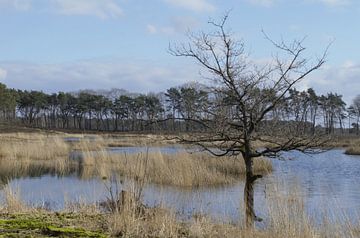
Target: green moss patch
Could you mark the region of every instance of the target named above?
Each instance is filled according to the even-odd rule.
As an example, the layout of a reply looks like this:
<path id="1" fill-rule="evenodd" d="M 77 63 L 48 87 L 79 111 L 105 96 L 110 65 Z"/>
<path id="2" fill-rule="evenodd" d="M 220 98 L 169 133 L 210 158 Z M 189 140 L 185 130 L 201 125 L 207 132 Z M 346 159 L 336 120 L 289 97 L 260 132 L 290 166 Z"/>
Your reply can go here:
<path id="1" fill-rule="evenodd" d="M 86 229 L 82 227 L 73 226 L 69 226 L 70 222 L 68 221 L 60 221 L 63 219 L 72 219 L 75 218 L 70 216 L 64 215 L 50 215 L 48 214 L 32 216 L 32 215 L 17 215 L 5 216 L 7 215 L 0 216 L 0 237 L 83 237 L 104 238 L 109 236 L 101 231 L 91 231 Z M 59 217 L 63 218 L 58 220 L 58 216 Z"/>

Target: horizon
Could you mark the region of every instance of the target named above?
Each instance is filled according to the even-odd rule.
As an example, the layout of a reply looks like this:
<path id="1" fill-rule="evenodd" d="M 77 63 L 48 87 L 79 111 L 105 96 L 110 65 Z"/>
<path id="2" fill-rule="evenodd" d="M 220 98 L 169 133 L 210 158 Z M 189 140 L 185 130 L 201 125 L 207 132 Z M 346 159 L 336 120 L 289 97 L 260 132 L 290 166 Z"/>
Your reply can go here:
<path id="1" fill-rule="evenodd" d="M 186 42 L 185 34 L 187 30 L 196 31 L 208 29 L 207 23 L 209 19 L 219 19 L 226 11 L 231 10 L 228 26 L 236 36 L 244 40 L 245 46 L 252 60 L 260 63 L 269 59 L 275 50 L 262 34 L 262 29 L 273 39 L 278 40 L 282 38 L 286 41 L 307 37 L 304 45 L 308 47 L 307 54 L 314 56 L 321 54 L 328 44 L 332 43 L 326 65 L 319 71 L 304 80 L 297 88 L 303 90 L 312 87 L 320 94 L 331 92 L 341 94 L 348 105 L 358 93 L 360 70 L 359 47 L 360 34 L 348 27 L 359 19 L 360 3 L 352 0 L 308 0 L 294 1 L 272 0 L 233 0 L 224 2 L 219 0 L 188 0 L 184 1 L 168 0 L 142 1 L 136 3 L 126 0 L 47 0 L 0 0 L 2 38 L 0 46 L 0 81 L 11 88 L 26 90 L 36 90 L 52 93 L 62 91 L 68 92 L 82 90 L 107 90 L 118 88 L 137 93 L 161 92 L 171 87 L 194 81 L 200 83 L 204 81 L 198 73 L 200 69 L 190 60 L 174 57 L 167 52 L 169 43 Z"/>

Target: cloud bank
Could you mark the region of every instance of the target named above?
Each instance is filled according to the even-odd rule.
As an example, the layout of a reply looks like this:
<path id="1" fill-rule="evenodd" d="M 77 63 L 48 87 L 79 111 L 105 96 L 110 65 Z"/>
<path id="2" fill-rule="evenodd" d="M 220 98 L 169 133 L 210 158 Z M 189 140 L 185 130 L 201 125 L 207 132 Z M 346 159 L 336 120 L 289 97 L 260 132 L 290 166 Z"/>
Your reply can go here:
<path id="1" fill-rule="evenodd" d="M 215 6 L 206 0 L 162 0 L 166 3 L 171 5 L 175 7 L 178 7 L 193 11 L 200 12 L 210 12 L 215 10 L 216 8 Z"/>
<path id="2" fill-rule="evenodd" d="M 145 93 L 150 92 L 157 92 L 191 81 L 196 81 L 199 77 L 195 70 L 190 70 L 191 66 L 186 66 L 187 71 L 176 65 L 178 64 L 160 66 L 148 61 L 137 62 L 137 63 L 127 61 L 90 61 L 80 61 L 69 64 L 45 64 L 0 62 L 0 82 L 5 83 L 8 87 L 26 90 L 42 90 L 46 92 L 73 91 L 84 89 L 100 89 L 123 88 L 130 91 Z"/>
<path id="3" fill-rule="evenodd" d="M 42 90 L 47 92 L 68 91 L 74 91 L 82 89 L 101 89 L 122 88 L 130 91 L 143 93 L 163 91 L 171 87 L 180 85 L 189 82 L 203 80 L 198 73 L 199 69 L 197 65 L 187 65 L 176 63 L 171 63 L 160 65 L 150 61 L 130 62 L 129 60 L 105 61 L 88 60 L 71 63 L 61 64 L 44 64 L 0 62 L 0 82 L 4 83 L 10 87 L 29 90 Z M 345 101 L 350 104 L 353 98 L 360 93 L 360 64 L 349 61 L 342 65 L 324 68 L 304 80 L 301 84 L 296 87 L 300 90 L 304 90 L 310 87 L 314 88 L 319 94 L 325 94 L 329 92 L 335 92 L 342 95 Z"/>

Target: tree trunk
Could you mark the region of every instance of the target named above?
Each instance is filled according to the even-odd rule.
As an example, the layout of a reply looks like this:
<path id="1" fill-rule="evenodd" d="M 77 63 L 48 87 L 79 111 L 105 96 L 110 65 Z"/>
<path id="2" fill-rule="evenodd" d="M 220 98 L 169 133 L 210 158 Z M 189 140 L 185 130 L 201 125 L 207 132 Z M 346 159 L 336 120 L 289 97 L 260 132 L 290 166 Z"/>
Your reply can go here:
<path id="1" fill-rule="evenodd" d="M 245 211 L 245 215 L 246 227 L 249 228 L 253 228 L 254 226 L 254 222 L 257 221 L 262 221 L 262 219 L 257 217 L 255 214 L 254 207 L 254 184 L 257 179 L 263 177 L 260 175 L 254 175 L 253 173 L 253 169 L 252 165 L 253 161 L 252 158 L 244 158 L 246 167 L 246 178 L 244 190 L 244 197 Z"/>
<path id="2" fill-rule="evenodd" d="M 252 160 L 251 158 L 247 158 L 246 160 L 245 158 L 246 170 L 246 180 L 244 190 L 244 197 L 245 211 L 245 215 L 246 227 L 248 228 L 253 227 L 254 223 L 255 214 L 254 211 L 254 194 L 252 176 L 253 178 L 252 164 Z"/>

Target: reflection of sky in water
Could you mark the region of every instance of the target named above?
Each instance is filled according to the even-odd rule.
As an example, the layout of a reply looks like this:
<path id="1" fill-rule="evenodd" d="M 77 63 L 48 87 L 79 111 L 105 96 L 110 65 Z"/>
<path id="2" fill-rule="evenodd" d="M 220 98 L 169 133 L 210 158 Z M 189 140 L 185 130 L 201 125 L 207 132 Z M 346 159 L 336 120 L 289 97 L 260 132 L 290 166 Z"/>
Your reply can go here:
<path id="1" fill-rule="evenodd" d="M 342 150 L 333 150 L 321 154 L 311 155 L 305 155 L 295 152 L 288 152 L 283 154 L 283 158 L 291 158 L 286 160 L 273 160 L 274 170 L 273 174 L 257 181 L 255 188 L 255 204 L 257 215 L 267 219 L 266 197 L 271 196 L 271 188 L 275 181 L 283 186 L 276 186 L 278 192 L 290 192 L 296 190 L 296 194 L 304 200 L 307 211 L 318 221 L 324 215 L 338 217 L 343 215 L 355 221 L 360 210 L 360 157 L 344 155 Z M 144 191 L 144 202 L 149 205 L 163 204 L 174 209 L 183 217 L 187 217 L 196 212 L 206 213 L 217 219 L 229 219 L 236 222 L 242 214 L 243 182 L 237 184 L 219 188 L 182 189 L 166 186 L 147 185 Z M 56 177 L 47 175 L 41 177 L 16 179 L 10 182 L 11 187 L 20 189 L 22 198 L 28 203 L 38 205 L 49 204 L 55 209 L 61 209 L 65 201 L 78 201 L 91 203 L 104 199 L 108 193 L 105 187 L 105 182 L 97 179 L 81 180 L 75 176 L 63 177 Z M 178 147 L 159 147 L 150 149 L 156 151 L 163 148 L 163 152 L 174 153 L 178 151 Z M 114 149 L 113 152 L 121 152 Z"/>

